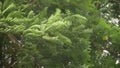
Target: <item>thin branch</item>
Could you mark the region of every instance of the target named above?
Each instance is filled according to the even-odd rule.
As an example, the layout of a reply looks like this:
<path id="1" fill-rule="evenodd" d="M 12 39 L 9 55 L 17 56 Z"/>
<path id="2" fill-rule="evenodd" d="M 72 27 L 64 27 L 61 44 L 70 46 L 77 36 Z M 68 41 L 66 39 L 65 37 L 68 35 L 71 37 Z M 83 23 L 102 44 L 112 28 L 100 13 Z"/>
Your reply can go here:
<path id="1" fill-rule="evenodd" d="M 13 43 L 19 45 L 17 46 L 21 46 L 21 43 L 18 42 L 17 39 L 13 34 L 9 33 L 7 34 L 9 38 Z"/>

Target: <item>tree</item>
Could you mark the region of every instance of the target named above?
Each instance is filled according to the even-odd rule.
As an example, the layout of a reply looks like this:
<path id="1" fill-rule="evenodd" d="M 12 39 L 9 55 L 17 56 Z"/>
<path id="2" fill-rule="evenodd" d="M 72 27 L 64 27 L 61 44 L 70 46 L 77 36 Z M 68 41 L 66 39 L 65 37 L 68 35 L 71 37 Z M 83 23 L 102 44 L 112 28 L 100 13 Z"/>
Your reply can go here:
<path id="1" fill-rule="evenodd" d="M 120 58 L 119 51 L 120 48 L 119 43 L 120 39 L 119 36 L 120 32 L 119 31 L 119 27 L 118 27 L 113 24 L 108 23 L 109 18 L 105 18 L 107 12 L 108 13 L 109 12 L 108 7 L 102 7 L 108 5 L 112 0 L 99 1 L 99 0 L 67 0 L 54 0 L 56 1 L 50 0 L 4 0 L 6 1 L 1 0 L 0 3 L 0 39 L 1 37 L 0 44 L 0 59 L 0 64 L 1 68 L 5 67 L 6 68 L 12 67 L 17 68 L 70 68 L 97 68 L 95 67 L 102 68 L 118 68 L 120 60 L 118 59 Z M 112 17 L 118 17 L 119 13 L 118 11 L 116 15 L 116 9 L 113 8 L 114 11 L 115 9 L 115 13 L 110 12 L 113 13 L 109 16 Z M 114 4 L 113 2 L 113 4 L 118 6 L 120 4 Z M 99 14 L 101 13 L 105 15 L 103 15 Z M 110 10 L 112 9 L 109 6 Z"/>
<path id="2" fill-rule="evenodd" d="M 50 68 L 57 67 L 59 68 L 64 67 L 83 67 L 84 65 L 88 65 L 87 63 L 89 59 L 89 51 L 90 44 L 89 40 L 90 34 L 92 31 L 85 26 L 87 19 L 84 17 L 78 14 L 72 14 L 68 11 L 65 13 L 61 13 L 61 12 L 58 8 L 55 14 L 50 16 L 47 20 L 47 18 L 45 19 L 41 17 L 40 18 L 40 14 L 36 15 L 35 16 L 33 11 L 30 11 L 27 16 L 23 13 L 25 12 L 21 10 L 25 9 L 23 8 L 21 9 L 22 5 L 17 8 L 12 0 L 10 1 L 6 0 L 1 8 L 1 17 L 0 22 L 1 20 L 1 38 L 5 38 L 4 39 L 3 41 L 1 40 L 2 47 L 1 48 L 1 55 L 4 56 L 0 59 L 2 59 L 1 67 L 39 67 L 43 66 L 48 67 L 52 67 Z M 2 8 L 6 5 L 5 9 Z M 4 44 L 3 42 L 4 40 L 5 42 Z M 11 46 L 9 45 L 13 45 L 13 47 Z M 77 33 L 80 32 L 79 34 Z M 10 60 L 7 59 L 12 59 Z M 8 34 L 8 38 L 7 36 Z M 10 54 L 9 52 L 10 50 Z M 79 55 L 78 53 L 79 51 Z"/>

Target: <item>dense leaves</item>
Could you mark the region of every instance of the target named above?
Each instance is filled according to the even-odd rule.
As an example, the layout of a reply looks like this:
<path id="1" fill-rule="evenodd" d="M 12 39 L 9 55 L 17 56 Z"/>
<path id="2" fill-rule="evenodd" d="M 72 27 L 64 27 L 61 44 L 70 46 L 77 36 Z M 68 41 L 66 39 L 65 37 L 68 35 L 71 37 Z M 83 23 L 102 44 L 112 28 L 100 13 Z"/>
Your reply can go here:
<path id="1" fill-rule="evenodd" d="M 1 0 L 0 3 L 0 68 L 94 68 L 98 67 L 99 68 L 119 68 L 120 64 L 120 42 L 119 44 L 120 38 L 119 39 L 120 32 L 120 28 L 118 22 L 117 24 L 113 22 L 109 24 L 109 21 L 115 17 L 119 23 L 119 13 L 118 9 L 114 8 L 115 6 L 119 6 L 119 3 L 113 0 L 97 1 L 99 0 L 54 0 Z"/>

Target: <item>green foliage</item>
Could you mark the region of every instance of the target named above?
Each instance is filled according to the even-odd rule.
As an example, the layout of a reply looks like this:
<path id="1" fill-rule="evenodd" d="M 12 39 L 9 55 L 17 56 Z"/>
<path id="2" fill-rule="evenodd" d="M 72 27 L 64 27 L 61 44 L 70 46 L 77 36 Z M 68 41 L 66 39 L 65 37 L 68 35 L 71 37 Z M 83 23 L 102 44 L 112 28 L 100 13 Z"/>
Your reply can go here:
<path id="1" fill-rule="evenodd" d="M 111 7 L 107 8 L 102 6 L 109 4 L 112 0 L 111 1 L 107 0 L 103 1 L 91 0 L 1 0 L 0 3 L 0 56 L 0 68 L 4 68 L 3 67 L 7 68 L 11 67 L 18 68 L 43 68 L 41 67 L 48 68 L 97 68 L 95 67 L 102 68 L 119 68 L 120 63 L 116 64 L 116 61 L 120 59 L 120 50 L 119 52 L 120 46 L 119 47 L 120 43 L 119 44 L 120 39 L 119 34 L 120 36 L 120 30 L 119 26 L 114 26 L 114 25 L 107 22 L 104 17 L 106 15 L 101 15 L 100 12 L 105 13 L 106 13 L 109 8 L 111 11 Z M 113 4 L 114 6 L 118 4 Z M 115 14 L 117 13 L 113 13 L 113 15 Z M 117 14 L 119 14 L 118 11 Z"/>
<path id="2" fill-rule="evenodd" d="M 90 34 L 93 31 L 91 30 L 86 28 L 84 25 L 86 22 L 86 18 L 83 17 L 78 14 L 74 15 L 71 15 L 73 14 L 67 16 L 66 14 L 62 14 L 60 10 L 58 8 L 56 12 L 56 13 L 48 18 L 47 22 L 35 25 L 30 26 L 27 30 L 25 30 L 23 34 L 24 34 L 25 38 L 24 36 L 25 40 L 26 38 L 25 42 L 31 42 L 31 40 L 34 40 L 31 45 L 37 43 L 36 46 L 38 46 L 38 50 L 40 50 L 40 53 L 38 54 L 42 55 L 41 59 L 38 61 L 41 63 L 41 67 L 43 64 L 43 66 L 52 68 L 55 67 L 59 68 L 64 67 L 68 67 L 69 65 L 67 64 L 72 63 L 70 64 L 71 66 L 69 67 L 79 67 L 79 65 L 82 65 L 87 63 L 89 59 L 89 53 L 90 47 L 89 43 L 90 44 L 89 40 Z M 33 57 L 36 58 L 37 60 L 37 57 Z M 39 39 L 41 40 L 38 40 Z M 52 64 L 53 63 L 55 64 Z"/>

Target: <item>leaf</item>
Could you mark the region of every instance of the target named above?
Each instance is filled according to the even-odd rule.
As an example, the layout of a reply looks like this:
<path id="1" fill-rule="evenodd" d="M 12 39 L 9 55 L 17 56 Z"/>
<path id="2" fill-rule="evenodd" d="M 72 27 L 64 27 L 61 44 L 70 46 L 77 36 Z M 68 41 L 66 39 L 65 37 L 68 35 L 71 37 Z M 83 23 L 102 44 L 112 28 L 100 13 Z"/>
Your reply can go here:
<path id="1" fill-rule="evenodd" d="M 76 17 L 81 19 L 87 21 L 87 18 L 78 14 L 75 14 L 71 16 Z"/>
<path id="2" fill-rule="evenodd" d="M 56 10 L 55 14 L 51 15 L 48 20 L 48 23 L 52 23 L 62 19 L 61 14 L 61 10 L 60 9 L 56 9 Z"/>
<path id="3" fill-rule="evenodd" d="M 103 36 L 102 40 L 103 39 L 104 40 L 108 40 L 108 36 Z"/>
<path id="4" fill-rule="evenodd" d="M 7 17 L 9 17 L 16 18 L 14 17 L 19 18 L 23 18 L 23 12 L 19 11 L 13 11 L 9 13 Z"/>
<path id="5" fill-rule="evenodd" d="M 4 0 L 3 7 L 2 11 L 3 10 L 5 10 L 10 4 L 14 2 L 14 0 Z"/>
<path id="6" fill-rule="evenodd" d="M 51 37 L 47 35 L 43 36 L 42 38 L 49 41 L 57 41 L 58 40 L 58 36 L 52 37 Z"/>
<path id="7" fill-rule="evenodd" d="M 14 5 L 16 4 L 12 3 L 4 10 L 3 10 L 2 14 L 8 13 L 14 10 L 16 6 Z"/>
<path id="8" fill-rule="evenodd" d="M 31 18 L 35 16 L 33 15 L 35 15 L 33 11 L 31 10 L 28 14 L 27 18 Z"/>
<path id="9" fill-rule="evenodd" d="M 67 37 L 59 33 L 58 35 L 60 40 L 61 41 L 66 44 L 69 45 L 73 44 L 72 43 L 72 41 Z"/>
<path id="10" fill-rule="evenodd" d="M 66 21 L 65 21 L 59 20 L 61 21 L 57 21 L 50 24 L 49 23 L 47 28 L 46 26 L 46 31 L 61 31 L 69 27 L 70 27 L 71 23 L 72 22 Z"/>

